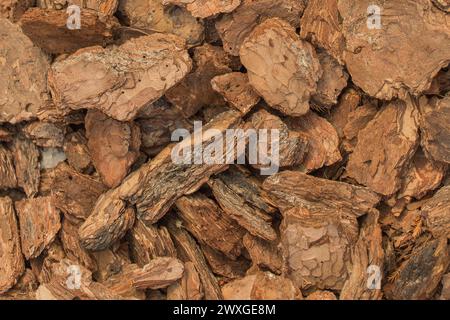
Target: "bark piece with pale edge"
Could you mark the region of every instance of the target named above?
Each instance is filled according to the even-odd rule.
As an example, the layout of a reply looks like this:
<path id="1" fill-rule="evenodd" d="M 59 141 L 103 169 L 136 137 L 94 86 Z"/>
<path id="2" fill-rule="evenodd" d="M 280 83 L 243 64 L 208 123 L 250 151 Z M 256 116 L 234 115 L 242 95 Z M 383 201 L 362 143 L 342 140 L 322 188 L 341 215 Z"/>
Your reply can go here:
<path id="1" fill-rule="evenodd" d="M 232 281 L 223 286 L 222 290 L 225 300 L 302 300 L 302 296 L 300 290 L 296 287 L 292 281 L 287 278 L 275 275 L 269 272 L 259 272 L 255 274 L 246 276 L 246 277 Z"/>
<path id="2" fill-rule="evenodd" d="M 241 254 L 242 244 L 242 238 L 245 232 L 237 223 L 221 210 L 215 202 L 199 192 L 194 194 L 185 196 L 178 199 L 174 204 L 178 210 L 178 216 L 183 222 L 183 227 L 187 229 L 198 241 L 207 245 L 223 253 L 232 259 L 236 259 Z"/>
<path id="3" fill-rule="evenodd" d="M 250 83 L 270 106 L 290 116 L 300 116 L 306 114 L 309 109 L 309 101 L 312 95 L 317 92 L 317 83 L 322 74 L 322 69 L 314 47 L 306 41 L 300 39 L 291 25 L 285 21 L 277 18 L 272 18 L 265 21 L 256 27 L 243 43 L 240 49 L 240 56 L 242 63 L 247 69 Z"/>
<path id="4" fill-rule="evenodd" d="M 388 298 L 398 300 L 418 300 L 431 299 L 436 291 L 440 282 L 450 263 L 449 249 L 447 243 L 447 237 L 442 237 L 438 239 L 430 241 L 421 246 L 414 248 L 409 259 L 402 263 L 398 270 L 398 276 L 392 284 L 385 290 Z"/>
<path id="5" fill-rule="evenodd" d="M 337 300 L 337 299 L 334 293 L 330 291 L 319 290 L 315 291 L 307 296 L 306 300 Z"/>
<path id="6" fill-rule="evenodd" d="M 68 3 L 71 4 L 77 5 L 82 9 L 80 10 L 87 9 L 91 9 L 101 13 L 102 14 L 108 16 L 112 16 L 116 12 L 119 2 L 119 0 L 68 0 Z"/>
<path id="7" fill-rule="evenodd" d="M 342 64 L 343 64 L 343 53 L 345 49 L 345 40 L 342 29 L 340 14 L 338 10 L 338 0 L 309 0 L 301 20 L 300 37 L 309 41 L 316 46 L 326 49 L 329 54 Z"/>
<path id="8" fill-rule="evenodd" d="M 200 44 L 204 37 L 204 29 L 203 24 L 194 17 L 184 8 L 173 6 L 164 7 L 161 0 L 121 0 L 119 3 L 118 12 L 126 24 L 134 28 L 140 29 L 144 31 L 154 32 L 158 32 L 177 35 L 185 39 L 188 45 L 192 46 Z"/>
<path id="9" fill-rule="evenodd" d="M 22 200 L 15 203 L 15 205 L 19 221 L 22 252 L 27 259 L 34 258 L 40 255 L 45 248 L 54 240 L 61 227 L 59 210 L 54 205 L 52 197 L 40 197 L 38 198 Z"/>
<path id="10" fill-rule="evenodd" d="M 350 153 L 353 151 L 357 143 L 358 137 L 359 132 L 366 127 L 369 122 L 374 118 L 378 111 L 378 109 L 373 104 L 369 103 L 358 107 L 352 111 L 347 114 L 347 122 L 343 130 L 344 136 L 343 140 L 341 144 L 345 150 Z"/>
<path id="11" fill-rule="evenodd" d="M 200 300 L 204 297 L 203 289 L 201 281 L 200 276 L 192 262 L 186 262 L 184 265 L 184 270 L 183 277 L 173 284 L 167 288 L 167 300 Z"/>
<path id="12" fill-rule="evenodd" d="M 236 9 L 241 3 L 241 0 L 229 0 L 225 1 L 221 0 L 163 0 L 163 5 L 172 4 L 185 7 L 194 17 L 205 18 L 221 13 L 229 13 Z"/>
<path id="13" fill-rule="evenodd" d="M 265 110 L 261 109 L 250 116 L 246 124 L 246 129 L 254 129 L 259 135 L 259 137 L 262 141 L 261 130 L 267 130 L 267 137 L 270 147 L 263 144 L 262 148 L 267 148 L 268 159 L 262 159 L 258 151 L 258 164 L 250 163 L 255 168 L 268 168 L 267 162 L 273 161 L 270 166 L 276 165 L 278 167 L 290 167 L 301 164 L 309 150 L 310 146 L 308 142 L 308 136 L 295 130 L 290 130 L 287 124 L 282 119 L 277 116 L 272 114 Z M 276 146 L 276 152 L 278 152 L 279 161 L 274 161 L 273 157 L 275 156 L 272 146 Z M 272 139 L 272 136 L 276 131 L 278 135 L 278 139 Z M 256 150 L 251 150 L 248 152 L 253 152 Z"/>
<path id="14" fill-rule="evenodd" d="M 111 43 L 113 39 L 113 29 L 119 26 L 116 18 L 102 15 L 93 10 L 83 8 L 80 12 L 81 28 L 77 30 L 71 30 L 67 28 L 68 19 L 68 15 L 65 10 L 51 10 L 36 8 L 31 8 L 24 13 L 21 17 L 19 23 L 23 31 L 33 42 L 37 46 L 49 54 L 56 54 L 71 53 L 82 48 L 97 45 L 103 46 Z"/>
<path id="15" fill-rule="evenodd" d="M 155 225 L 147 225 L 138 219 L 132 229 L 130 230 L 128 239 L 130 244 L 130 251 L 131 255 L 139 266 L 142 267 L 147 264 L 152 260 L 158 257 L 176 257 L 177 253 L 167 228 L 163 226 L 158 227 Z"/>
<path id="16" fill-rule="evenodd" d="M 309 113 L 301 117 L 289 118 L 286 121 L 288 128 L 294 132 L 301 134 L 305 137 L 308 144 L 308 150 L 302 163 L 302 167 L 308 172 L 318 169 L 324 166 L 329 166 L 341 160 L 342 159 L 339 147 L 339 137 L 334 127 L 325 119 L 310 111 Z"/>
<path id="17" fill-rule="evenodd" d="M 144 106 L 158 99 L 171 87 L 180 81 L 191 70 L 192 64 L 185 47 L 184 40 L 174 35 L 154 33 L 154 34 L 129 40 L 120 46 L 109 47 L 105 49 L 100 47 L 91 47 L 80 50 L 66 59 L 55 62 L 49 72 L 49 84 L 54 101 L 60 109 L 98 109 L 107 115 L 119 121 L 125 121 L 132 120 Z"/>
<path id="18" fill-rule="evenodd" d="M 370 95 L 379 99 L 389 100 L 396 97 L 403 97 L 408 93 L 417 96 L 429 88 L 434 77 L 443 67 L 447 66 L 450 60 L 450 30 L 448 26 L 450 22 L 448 14 L 436 8 L 430 0 L 420 0 L 416 1 L 404 0 L 379 4 L 381 19 L 381 28 L 368 29 L 368 17 L 367 12 L 370 5 L 374 5 L 373 0 L 339 0 L 338 5 L 339 12 L 342 19 L 342 31 L 346 41 L 346 49 L 344 53 L 344 60 L 354 83 Z M 404 61 L 410 62 L 405 65 Z"/>
<path id="19" fill-rule="evenodd" d="M 76 171 L 65 163 L 60 163 L 54 170 L 54 176 L 51 183 L 51 191 L 54 196 L 55 206 L 63 212 L 69 220 L 84 221 L 91 213 L 91 211 L 97 200 L 107 189 L 101 182 L 88 175 L 82 174 Z"/>
<path id="20" fill-rule="evenodd" d="M 193 48 L 193 57 L 195 69 L 189 74 L 178 84 L 171 88 L 165 93 L 165 97 L 181 112 L 184 117 L 188 118 L 194 115 L 202 108 L 208 106 L 218 107 L 226 104 L 222 96 L 212 89 L 211 81 L 215 76 L 231 72 L 229 65 L 231 61 L 228 55 L 224 52 L 222 48 L 208 44 Z"/>
<path id="21" fill-rule="evenodd" d="M 2 80 L 0 83 L 0 122 L 9 122 L 14 124 L 22 121 L 29 120 L 36 117 L 38 111 L 46 107 L 49 99 L 47 87 L 47 71 L 49 67 L 49 62 L 48 58 L 40 49 L 33 45 L 29 38 L 24 35 L 19 27 L 13 24 L 8 20 L 0 18 L 0 77 Z"/>
<path id="22" fill-rule="evenodd" d="M 4 189 L 15 188 L 17 185 L 17 181 L 14 164 L 14 159 L 12 153 L 2 145 L 0 143 L 0 190 Z"/>
<path id="23" fill-rule="evenodd" d="M 215 178 L 211 179 L 208 183 L 212 190 L 216 200 L 224 212 L 237 222 L 242 227 L 247 230 L 252 234 L 266 240 L 272 241 L 277 238 L 276 232 L 271 223 L 274 208 L 267 204 L 261 197 L 261 186 L 258 180 L 248 176 L 237 169 L 233 169 L 219 175 Z"/>
<path id="24" fill-rule="evenodd" d="M 282 213 L 286 210 L 295 207 L 314 207 L 317 205 L 323 206 L 322 210 L 326 210 L 332 214 L 342 213 L 348 215 L 356 217 L 363 215 L 376 206 L 380 199 L 378 195 L 364 187 L 355 186 L 350 184 L 319 178 L 295 171 L 284 171 L 267 178 L 264 182 L 262 186 L 265 192 L 265 198 L 272 204 L 279 208 Z"/>
<path id="25" fill-rule="evenodd" d="M 433 161 L 427 158 L 422 150 L 418 149 L 411 161 L 407 170 L 403 176 L 402 186 L 399 191 L 398 198 L 403 197 L 409 197 L 417 199 L 421 199 L 423 197 L 429 192 L 439 187 L 445 175 L 446 171 L 447 165 Z"/>
<path id="26" fill-rule="evenodd" d="M 207 130 L 213 128 L 223 133 L 228 129 L 237 127 L 240 123 L 240 113 L 236 111 L 228 111 L 215 118 L 203 128 L 203 135 L 199 132 L 177 144 L 168 146 L 154 158 L 129 175 L 118 187 L 109 191 L 101 196 L 97 202 L 90 216 L 80 228 L 80 239 L 87 249 L 98 249 L 108 247 L 117 237 L 119 233 L 112 235 L 107 232 L 109 228 L 116 229 L 115 225 L 122 221 L 121 215 L 124 213 L 125 201 L 136 206 L 137 217 L 147 223 L 155 223 L 165 215 L 177 199 L 186 194 L 190 194 L 196 191 L 214 174 L 222 171 L 228 166 L 224 164 L 192 164 L 192 160 L 187 164 L 181 164 L 173 159 L 172 154 L 177 155 L 184 150 L 202 146 L 204 150 L 213 143 L 211 133 Z M 226 160 L 226 151 L 222 159 Z"/>
<path id="27" fill-rule="evenodd" d="M 444 236 L 445 237 L 450 238 L 450 186 L 444 186 L 430 199 L 426 201 L 422 208 L 421 215 L 425 218 L 426 226 L 432 233 L 436 237 Z"/>
<path id="28" fill-rule="evenodd" d="M 131 122 L 127 123 L 118 121 L 110 118 L 98 110 L 89 110 L 86 116 L 85 122 L 86 134 L 88 141 L 87 145 L 94 165 L 101 177 L 105 185 L 111 188 L 117 187 L 127 175 L 131 167 L 138 158 L 141 141 L 140 129 L 137 125 Z"/>
<path id="29" fill-rule="evenodd" d="M 278 242 L 271 242 L 255 237 L 248 233 L 243 237 L 243 243 L 249 254 L 253 263 L 261 268 L 268 268 L 272 272 L 276 274 L 280 274 L 282 269 L 282 253 Z"/>
<path id="30" fill-rule="evenodd" d="M 222 293 L 219 286 L 217 279 L 211 271 L 200 248 L 198 246 L 194 239 L 190 236 L 188 232 L 183 229 L 181 221 L 177 220 L 172 220 L 168 222 L 168 228 L 171 235 L 172 236 L 181 260 L 185 262 L 192 262 L 196 269 L 200 277 L 204 292 L 205 299 L 210 300 L 219 300 L 223 299 Z"/>
<path id="31" fill-rule="evenodd" d="M 12 200 L 8 197 L 1 197 L 0 201 L 0 258 L 1 262 L 0 267 L 0 295 L 14 286 L 25 269 L 24 261 L 21 250 L 20 237 Z"/>
<path id="32" fill-rule="evenodd" d="M 432 159 L 450 164 L 450 95 L 442 99 L 433 98 L 427 102 L 423 97 L 420 101 L 420 106 L 421 118 L 420 123 L 421 137 L 422 139 L 421 144 L 425 151 Z"/>
<path id="33" fill-rule="evenodd" d="M 12 150 L 18 186 L 23 189 L 28 197 L 34 197 L 37 193 L 39 189 L 40 177 L 40 165 L 39 160 L 40 156 L 39 151 L 32 141 L 21 137 L 16 137 L 13 142 L 12 146 Z"/>
<path id="34" fill-rule="evenodd" d="M 243 114 L 247 113 L 260 101 L 260 97 L 249 83 L 247 74 L 238 72 L 234 72 L 214 77 L 211 81 L 212 87 L 213 89 L 221 94 L 227 102 L 237 109 Z"/>
<path id="35" fill-rule="evenodd" d="M 279 0 L 275 2 L 271 0 L 242 0 L 241 4 L 233 13 L 224 15 L 216 23 L 216 28 L 223 42 L 224 50 L 233 55 L 238 56 L 240 48 L 242 44 L 256 26 L 265 19 L 276 17 L 280 18 L 286 21 L 296 28 L 300 25 L 300 18 L 306 5 L 306 1 L 302 0 Z"/>
<path id="36" fill-rule="evenodd" d="M 393 194 L 401 188 L 402 175 L 417 148 L 419 141 L 417 111 L 412 101 L 406 102 L 396 100 L 383 107 L 377 114 L 373 120 L 368 123 L 366 127 L 359 132 L 358 137 L 358 141 L 353 153 L 350 156 L 346 171 L 348 176 L 354 179 L 359 183 L 368 187 L 375 192 L 388 196 Z"/>
<path id="37" fill-rule="evenodd" d="M 351 266 L 349 270 L 349 275 L 348 279 L 345 283 L 340 294 L 340 300 L 380 300 L 382 297 L 381 285 L 384 268 L 384 254 L 382 242 L 382 231 L 378 220 L 379 214 L 375 211 L 368 213 L 365 217 L 361 227 L 358 240 L 352 249 L 351 258 Z"/>

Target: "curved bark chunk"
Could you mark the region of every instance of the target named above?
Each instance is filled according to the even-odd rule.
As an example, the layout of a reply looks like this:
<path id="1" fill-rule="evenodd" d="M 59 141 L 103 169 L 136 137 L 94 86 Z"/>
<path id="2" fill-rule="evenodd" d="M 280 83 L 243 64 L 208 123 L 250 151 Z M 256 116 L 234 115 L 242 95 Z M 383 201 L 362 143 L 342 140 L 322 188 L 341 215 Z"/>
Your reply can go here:
<path id="1" fill-rule="evenodd" d="M 241 0 L 225 0 L 227 1 L 219 0 L 163 0 L 163 5 L 172 4 L 182 6 L 186 7 L 186 8 L 194 17 L 205 18 L 221 13 L 230 13 L 235 9 L 241 4 Z"/>

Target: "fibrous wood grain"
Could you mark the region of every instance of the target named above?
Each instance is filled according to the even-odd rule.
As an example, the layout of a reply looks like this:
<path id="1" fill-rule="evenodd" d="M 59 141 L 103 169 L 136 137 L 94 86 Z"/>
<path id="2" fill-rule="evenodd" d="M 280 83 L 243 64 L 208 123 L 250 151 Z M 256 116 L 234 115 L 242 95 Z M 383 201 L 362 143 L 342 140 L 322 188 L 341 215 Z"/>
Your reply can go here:
<path id="1" fill-rule="evenodd" d="M 39 161 L 40 155 L 39 151 L 32 141 L 21 137 L 16 137 L 13 142 L 12 147 L 12 151 L 13 155 L 18 186 L 24 190 L 28 197 L 33 197 L 38 193 L 40 178 L 40 163 Z"/>
<path id="2" fill-rule="evenodd" d="M 270 242 L 257 237 L 250 235 L 252 234 L 247 233 L 243 239 L 243 243 L 251 258 L 252 262 L 262 269 L 267 268 L 272 272 L 276 274 L 280 274 L 282 269 L 282 254 L 281 249 L 278 242 Z"/>
<path id="3" fill-rule="evenodd" d="M 16 188 L 17 184 L 17 180 L 14 166 L 14 162 L 13 157 L 10 151 L 4 147 L 5 146 L 0 145 L 0 189 Z"/>
<path id="4" fill-rule="evenodd" d="M 239 50 L 242 63 L 247 69 L 250 83 L 269 105 L 290 116 L 300 116 L 306 114 L 309 109 L 309 99 L 317 90 L 317 83 L 322 74 L 322 69 L 314 48 L 311 44 L 300 39 L 291 25 L 285 21 L 277 18 L 273 18 L 265 21 L 257 26 L 245 40 Z"/>
<path id="5" fill-rule="evenodd" d="M 221 210 L 214 201 L 199 193 L 182 197 L 175 202 L 175 205 L 178 210 L 178 217 L 183 221 L 183 227 L 187 229 L 198 241 L 220 251 L 229 257 L 235 259 L 241 254 L 242 244 L 242 238 L 245 232 L 237 223 Z"/>
<path id="6" fill-rule="evenodd" d="M 449 238 L 450 238 L 450 216 L 449 212 L 450 206 L 450 186 L 445 186 L 439 190 L 431 199 L 427 200 L 422 208 L 421 214 L 425 218 L 426 224 L 430 231 L 437 237 L 443 236 Z"/>
<path id="7" fill-rule="evenodd" d="M 353 153 L 350 156 L 346 171 L 348 176 L 354 179 L 359 183 L 365 185 L 374 191 L 387 196 L 391 195 L 400 189 L 401 185 L 401 176 L 409 161 L 413 156 L 419 143 L 418 128 L 417 110 L 412 101 L 405 102 L 397 100 L 388 104 L 379 111 L 373 120 L 368 123 L 366 127 L 359 132 L 358 137 L 358 141 Z"/>
<path id="8" fill-rule="evenodd" d="M 167 300 L 201 300 L 204 296 L 202 284 L 200 278 L 200 276 L 192 262 L 186 262 L 184 265 L 184 270 L 183 277 L 174 284 L 167 288 Z"/>
<path id="9" fill-rule="evenodd" d="M 61 227 L 59 211 L 54 205 L 52 197 L 38 197 L 40 198 L 22 200 L 15 203 L 21 232 L 21 245 L 23 254 L 27 259 L 34 258 L 40 255 L 43 250 L 53 241 Z"/>
<path id="10" fill-rule="evenodd" d="M 185 49 L 185 42 L 177 36 L 156 33 L 151 35 L 132 39 L 117 47 L 110 47 L 106 49 L 99 47 L 91 47 L 80 51 L 63 60 L 59 61 L 53 64 L 49 74 L 49 85 L 51 89 L 53 98 L 60 109 L 70 109 L 75 110 L 84 108 L 88 109 L 97 108 L 107 115 L 120 121 L 132 120 L 143 107 L 161 97 L 165 91 L 181 80 L 191 69 L 191 61 Z"/>
<path id="11" fill-rule="evenodd" d="M 0 255 L 1 262 L 0 267 L 0 293 L 4 293 L 14 285 L 25 269 L 24 261 L 21 250 L 19 231 L 16 219 L 13 203 L 11 199 L 7 197 L 2 197 L 0 200 Z"/>

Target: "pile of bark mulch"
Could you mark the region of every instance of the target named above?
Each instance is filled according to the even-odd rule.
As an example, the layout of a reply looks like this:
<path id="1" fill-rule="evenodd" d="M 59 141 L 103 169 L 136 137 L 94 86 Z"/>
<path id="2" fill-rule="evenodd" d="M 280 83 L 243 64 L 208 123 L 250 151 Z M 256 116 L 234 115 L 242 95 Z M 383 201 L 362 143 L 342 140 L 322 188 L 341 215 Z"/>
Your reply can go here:
<path id="1" fill-rule="evenodd" d="M 448 0 L 228 0 L 0 0 L 0 299 L 9 299 L 413 299 L 450 299 L 449 247 L 450 225 L 450 177 L 447 170 L 450 162 L 450 4 Z M 170 135 L 177 129 L 193 130 L 195 120 L 223 134 L 227 129 L 279 129 L 280 171 L 270 176 L 261 175 L 259 164 L 173 163 L 171 155 L 176 145 Z M 81 29 L 69 29 L 66 22 L 78 12 L 71 5 L 80 6 Z M 202 148 L 209 147 L 212 139 L 203 136 Z M 378 4 L 381 17 L 367 8 Z"/>

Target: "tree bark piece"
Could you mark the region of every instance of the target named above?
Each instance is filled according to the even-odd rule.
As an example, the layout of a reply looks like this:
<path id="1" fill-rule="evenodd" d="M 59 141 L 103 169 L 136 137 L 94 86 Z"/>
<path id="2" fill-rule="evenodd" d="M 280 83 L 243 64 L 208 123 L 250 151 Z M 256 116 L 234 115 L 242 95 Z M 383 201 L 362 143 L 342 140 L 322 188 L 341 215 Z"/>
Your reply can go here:
<path id="1" fill-rule="evenodd" d="M 227 129 L 240 125 L 240 114 L 236 111 L 230 111 L 222 114 L 203 128 L 203 136 L 196 141 L 191 137 L 178 144 L 169 146 L 162 151 L 153 159 L 128 176 L 120 186 L 105 193 L 98 201 L 92 213 L 80 229 L 81 239 L 88 249 L 99 249 L 99 240 L 102 246 L 107 247 L 111 244 L 103 235 L 105 225 L 114 222 L 107 217 L 113 217 L 116 221 L 121 215 L 126 201 L 136 206 L 138 218 L 148 223 L 154 223 L 164 216 L 176 200 L 183 195 L 193 193 L 208 180 L 211 175 L 224 170 L 228 166 L 224 164 L 179 164 L 173 163 L 172 152 L 176 146 L 175 154 L 185 148 L 191 148 L 197 146 L 203 146 L 203 151 L 211 142 L 211 138 L 208 134 L 208 129 L 213 128 L 223 133 Z M 116 236 L 107 238 L 111 240 L 116 240 Z M 225 154 L 222 159 L 227 159 Z"/>
<path id="2" fill-rule="evenodd" d="M 92 47 L 81 50 L 66 59 L 54 63 L 49 73 L 49 84 L 55 102 L 60 109 L 67 110 L 90 109 L 95 108 L 118 121 L 127 121 L 133 119 L 145 105 L 154 101 L 161 97 L 165 91 L 181 80 L 191 69 L 191 61 L 186 50 L 184 41 L 175 35 L 154 34 L 132 39 L 117 47 L 112 47 L 105 49 L 98 47 Z"/>
<path id="3" fill-rule="evenodd" d="M 0 294 L 2 294 L 14 286 L 25 269 L 24 261 L 21 250 L 19 232 L 12 200 L 8 197 L 2 197 L 0 200 L 0 233 L 2 241 L 0 241 L 0 257 L 1 261 L 0 268 Z"/>
<path id="4" fill-rule="evenodd" d="M 243 174 L 238 171 L 235 171 L 229 174 L 226 172 L 209 181 L 208 183 L 212 190 L 215 198 L 224 212 L 237 222 L 240 226 L 244 228 L 254 235 L 267 240 L 272 241 L 277 238 L 276 232 L 271 225 L 273 208 L 263 201 L 260 194 L 261 190 L 260 186 L 255 180 L 249 179 Z M 248 195 L 244 196 L 246 192 Z"/>
<path id="5" fill-rule="evenodd" d="M 64 146 L 64 153 L 66 154 L 69 165 L 81 173 L 85 172 L 91 165 L 92 162 L 87 145 L 87 140 L 82 131 L 77 131 L 69 134 L 65 137 Z"/>
<path id="6" fill-rule="evenodd" d="M 275 3 L 270 0 L 242 0 L 241 5 L 232 13 L 224 16 L 216 22 L 216 28 L 224 44 L 224 50 L 237 57 L 241 46 L 244 41 L 258 24 L 266 19 L 276 17 L 280 18 L 287 21 L 294 27 L 298 27 L 300 23 L 300 18 L 306 5 L 306 1 L 288 0 L 280 0 Z"/>
<path id="7" fill-rule="evenodd" d="M 229 258 L 221 252 L 214 249 L 207 245 L 202 244 L 201 247 L 202 252 L 212 271 L 215 275 L 223 277 L 225 281 L 233 279 L 244 277 L 251 265 L 250 261 L 241 256 L 233 260 Z"/>
<path id="8" fill-rule="evenodd" d="M 196 67 L 194 71 L 187 75 L 185 79 L 177 85 L 167 91 L 165 96 L 187 119 L 197 113 L 200 109 L 206 106 L 212 106 L 216 107 L 226 104 L 221 95 L 214 91 L 210 82 L 215 76 L 231 72 L 229 65 L 231 61 L 222 48 L 213 46 L 205 43 L 204 45 L 193 49 L 194 54 L 193 58 Z"/>
<path id="9" fill-rule="evenodd" d="M 62 163 L 55 168 L 53 181 L 51 183 L 51 189 L 54 196 L 55 206 L 63 212 L 67 218 L 73 221 L 82 221 L 86 220 L 95 204 L 97 200 L 107 189 L 102 183 L 94 179 L 90 176 L 79 173 L 65 163 Z"/>
<path id="10" fill-rule="evenodd" d="M 435 237 L 439 237 L 443 236 L 449 238 L 450 238 L 450 217 L 449 213 L 450 205 L 450 186 L 444 186 L 430 199 L 426 202 L 422 208 L 422 215 L 425 219 L 427 227 L 428 227 Z"/>
<path id="11" fill-rule="evenodd" d="M 354 179 L 359 183 L 365 185 L 374 191 L 387 196 L 392 195 L 401 188 L 401 176 L 415 152 L 418 144 L 418 134 L 417 111 L 411 102 L 404 102 L 397 100 L 387 105 L 379 111 L 375 117 L 358 135 L 358 142 L 353 153 L 350 156 L 346 170 L 349 177 Z"/>
<path id="12" fill-rule="evenodd" d="M 247 69 L 250 83 L 270 106 L 290 116 L 300 116 L 306 114 L 309 109 L 309 101 L 311 97 L 317 90 L 317 83 L 322 74 L 321 66 L 313 46 L 299 38 L 294 28 L 285 21 L 277 18 L 271 18 L 258 25 L 243 43 L 240 49 L 240 55 L 242 63 Z"/>
<path id="13" fill-rule="evenodd" d="M 163 0 L 163 5 L 172 4 L 185 7 L 194 17 L 205 18 L 213 16 L 220 13 L 229 13 L 236 9 L 240 4 L 242 0 L 232 0 L 228 1 L 218 0 Z"/>
<path id="14" fill-rule="evenodd" d="M 40 167 L 39 158 L 40 156 L 39 151 L 32 141 L 21 137 L 16 137 L 13 142 L 12 149 L 18 186 L 23 189 L 28 197 L 34 197 L 37 193 L 39 189 L 40 177 Z"/>
<path id="15" fill-rule="evenodd" d="M 23 128 L 23 131 L 27 137 L 33 141 L 37 146 L 44 147 L 53 147 L 51 148 L 63 147 L 64 139 L 64 128 L 61 126 L 53 123 L 40 121 L 36 121 L 28 124 Z"/>
<path id="16" fill-rule="evenodd" d="M 243 239 L 243 243 L 249 254 L 253 263 L 261 268 L 268 268 L 272 272 L 276 274 L 280 274 L 282 270 L 282 253 L 280 248 L 279 243 L 266 241 L 257 237 L 255 237 L 247 233 Z"/>
<path id="17" fill-rule="evenodd" d="M 222 287 L 222 290 L 225 300 L 303 300 L 299 289 L 288 279 L 281 276 L 277 276 L 268 272 L 259 272 L 256 274 L 247 276 L 241 279 L 238 279 L 228 283 Z"/>
<path id="18" fill-rule="evenodd" d="M 309 41 L 317 47 L 323 48 L 340 63 L 343 64 L 343 53 L 345 49 L 345 39 L 342 30 L 341 18 L 338 9 L 338 0 L 309 0 L 301 20 L 300 37 Z"/>
<path id="19" fill-rule="evenodd" d="M 279 168 L 296 166 L 302 163 L 309 149 L 308 137 L 304 134 L 294 130 L 290 130 L 287 124 L 279 117 L 270 113 L 263 109 L 261 109 L 250 116 L 246 124 L 246 129 L 252 129 L 257 131 L 261 140 L 260 130 L 267 130 L 267 136 L 272 138 L 272 130 L 278 130 L 278 140 L 271 138 L 267 140 L 270 141 L 270 146 L 262 146 L 267 148 L 268 158 L 273 160 L 269 167 L 274 166 L 274 165 Z M 266 159 L 259 158 L 257 164 L 251 163 L 252 167 L 260 169 L 266 167 Z M 273 161 L 276 152 L 278 152 L 279 161 Z M 272 150 L 272 146 L 277 146 L 276 150 Z"/>
<path id="20" fill-rule="evenodd" d="M 430 0 L 423 0 L 412 2 L 408 0 L 403 0 L 390 4 L 379 5 L 381 12 L 381 28 L 369 30 L 367 26 L 367 11 L 369 6 L 374 3 L 370 0 L 365 0 L 356 2 L 352 0 L 338 1 L 339 12 L 342 19 L 342 28 L 346 43 L 346 49 L 344 56 L 347 68 L 352 77 L 353 82 L 370 95 L 379 99 L 389 100 L 395 97 L 403 97 L 407 93 L 417 96 L 430 87 L 432 80 L 439 70 L 448 64 L 450 59 L 450 44 L 448 40 L 450 32 L 447 26 L 448 18 L 445 13 L 434 7 Z M 408 66 L 404 65 L 403 61 L 409 61 Z M 355 30 L 365 30 L 362 32 L 355 32 Z M 417 23 L 411 23 L 414 19 Z M 396 52 L 395 56 L 391 52 Z M 392 74 L 397 75 L 392 78 Z M 435 50 L 430 48 L 439 48 Z"/>
<path id="21" fill-rule="evenodd" d="M 129 239 L 131 247 L 131 254 L 138 265 L 142 267 L 158 257 L 176 257 L 177 253 L 167 228 L 163 226 L 159 227 L 152 225 L 148 226 L 138 219 L 129 233 Z"/>
<path id="22" fill-rule="evenodd" d="M 450 164 L 450 141 L 449 137 L 450 133 L 449 123 L 450 119 L 450 97 L 447 97 L 440 100 L 433 97 L 428 103 L 422 100 L 420 106 L 421 116 L 420 127 L 422 140 L 421 144 L 425 151 L 432 159 Z"/>
<path id="23" fill-rule="evenodd" d="M 173 238 L 173 239 L 181 258 L 185 263 L 192 262 L 200 276 L 206 300 L 221 300 L 223 297 L 219 286 L 217 280 L 209 268 L 202 252 L 194 240 L 185 230 L 181 228 L 181 221 L 177 220 L 170 220 L 168 226 L 169 231 Z"/>
<path id="24" fill-rule="evenodd" d="M 337 133 L 333 126 L 325 119 L 311 111 L 304 116 L 296 118 L 289 118 L 286 122 L 289 129 L 305 136 L 308 143 L 308 151 L 301 166 L 308 172 L 318 169 L 324 166 L 329 166 L 341 160 L 342 158 L 339 149 L 339 138 Z"/>
<path id="25" fill-rule="evenodd" d="M 113 38 L 113 31 L 118 25 L 117 18 L 100 15 L 95 10 L 84 9 L 80 11 L 81 28 L 78 30 L 71 30 L 67 27 L 68 15 L 65 10 L 51 10 L 36 8 L 31 8 L 22 15 L 20 20 L 20 24 L 24 33 L 39 47 L 49 54 L 56 54 L 71 53 L 76 51 L 81 48 L 97 45 L 106 45 L 112 42 Z"/>
<path id="26" fill-rule="evenodd" d="M 345 282 L 340 295 L 340 300 L 380 300 L 382 297 L 381 284 L 384 267 L 384 253 L 382 243 L 382 232 L 378 220 L 379 214 L 375 211 L 369 212 L 364 221 L 357 241 L 355 245 L 352 249 L 351 258 L 351 266 L 349 270 L 349 279 Z M 371 275 L 375 275 L 374 282 L 368 281 Z M 370 268 L 374 268 L 372 272 Z M 379 270 L 380 274 L 376 274 Z M 381 282 L 377 283 L 378 279 Z"/>
<path id="27" fill-rule="evenodd" d="M 198 273 L 193 263 L 191 262 L 186 262 L 184 265 L 185 269 L 184 270 L 183 277 L 174 284 L 167 288 L 167 300 L 201 300 L 204 296 L 202 284 Z"/>
<path id="28" fill-rule="evenodd" d="M 199 193 L 181 197 L 175 203 L 178 210 L 178 216 L 183 222 L 183 227 L 187 229 L 198 241 L 211 247 L 223 253 L 232 259 L 236 259 L 241 254 L 242 244 L 242 238 L 245 232 L 237 223 L 224 213 L 214 201 Z"/>
<path id="29" fill-rule="evenodd" d="M 10 151 L 1 145 L 0 146 L 0 190 L 3 189 L 15 188 L 17 185 L 17 180 L 14 165 L 14 160 L 12 155 Z"/>
<path id="30" fill-rule="evenodd" d="M 194 17 L 184 8 L 174 6 L 164 7 L 162 0 L 125 0 L 119 2 L 118 12 L 124 19 L 128 26 L 146 31 L 153 32 L 169 33 L 177 35 L 185 39 L 189 46 L 194 46 L 199 44 L 203 41 L 204 35 L 204 29 L 203 24 Z"/>
<path id="31" fill-rule="evenodd" d="M 141 142 L 140 129 L 135 123 L 126 123 L 115 120 L 96 110 L 89 110 L 85 119 L 86 134 L 88 141 L 87 145 L 89 149 L 92 159 L 94 165 L 106 186 L 113 188 L 118 186 L 126 176 L 139 155 L 139 149 Z"/>
<path id="32" fill-rule="evenodd" d="M 223 96 L 225 100 L 244 115 L 248 113 L 260 100 L 259 95 L 255 92 L 253 88 L 249 83 L 247 74 L 237 72 L 233 72 L 222 75 L 216 76 L 211 80 L 212 88 Z"/>
<path id="33" fill-rule="evenodd" d="M 414 249 L 410 258 L 401 265 L 398 271 L 399 276 L 394 282 L 388 292 L 388 296 L 393 299 L 400 300 L 417 300 L 430 299 L 436 291 L 437 287 L 449 265 L 450 261 L 446 237 L 431 241 L 424 245 Z"/>
<path id="34" fill-rule="evenodd" d="M 47 87 L 47 71 L 49 67 L 48 57 L 38 48 L 23 34 L 19 27 L 6 20 L 0 18 L 0 77 L 2 80 L 0 84 L 0 108 L 2 111 L 0 114 L 0 122 L 4 122 L 17 123 L 22 121 L 29 120 L 36 117 L 39 110 L 45 108 L 49 99 Z"/>
<path id="35" fill-rule="evenodd" d="M 34 258 L 40 255 L 45 248 L 54 240 L 61 226 L 59 212 L 54 205 L 52 197 L 38 197 L 40 198 L 22 200 L 15 203 L 20 226 L 22 252 L 27 259 Z"/>
<path id="36" fill-rule="evenodd" d="M 4 18 L 8 19 L 12 22 L 16 22 L 26 10 L 30 7 L 34 5 L 34 0 L 3 0 L 0 4 L 0 18 Z"/>

